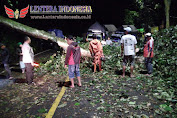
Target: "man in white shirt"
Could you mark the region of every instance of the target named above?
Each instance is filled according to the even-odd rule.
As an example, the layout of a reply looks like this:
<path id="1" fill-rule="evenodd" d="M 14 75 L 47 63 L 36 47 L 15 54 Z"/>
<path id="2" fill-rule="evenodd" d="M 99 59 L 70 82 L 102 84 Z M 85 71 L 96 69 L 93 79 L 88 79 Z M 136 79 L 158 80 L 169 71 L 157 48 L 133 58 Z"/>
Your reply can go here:
<path id="1" fill-rule="evenodd" d="M 104 38 L 101 42 L 102 46 L 105 46 L 106 44 L 106 42 Z"/>
<path id="2" fill-rule="evenodd" d="M 106 39 L 106 44 L 109 45 L 113 44 L 112 43 L 112 40 L 111 42 L 110 37 L 108 37 L 107 41 Z"/>
<path id="3" fill-rule="evenodd" d="M 33 79 L 34 73 L 33 75 L 34 62 L 33 64 L 34 60 L 33 62 L 34 58 L 34 55 L 33 50 L 29 44 L 31 43 L 31 39 L 29 37 L 25 37 L 25 39 L 24 43 L 22 47 L 22 52 L 23 56 L 22 60 L 25 65 L 26 75 L 26 79 L 28 84 L 32 84 L 33 83 Z"/>
<path id="4" fill-rule="evenodd" d="M 131 70 L 130 77 L 134 77 L 133 73 L 134 63 L 134 59 L 136 47 L 137 42 L 136 37 L 128 33 L 132 32 L 131 31 L 131 28 L 130 27 L 126 27 L 125 29 L 124 27 L 125 33 L 125 34 L 126 35 L 122 36 L 121 41 L 121 56 L 123 56 L 124 54 L 123 61 L 123 73 L 122 77 L 125 77 L 125 72 L 126 66 L 129 61 L 130 64 L 130 68 Z"/>

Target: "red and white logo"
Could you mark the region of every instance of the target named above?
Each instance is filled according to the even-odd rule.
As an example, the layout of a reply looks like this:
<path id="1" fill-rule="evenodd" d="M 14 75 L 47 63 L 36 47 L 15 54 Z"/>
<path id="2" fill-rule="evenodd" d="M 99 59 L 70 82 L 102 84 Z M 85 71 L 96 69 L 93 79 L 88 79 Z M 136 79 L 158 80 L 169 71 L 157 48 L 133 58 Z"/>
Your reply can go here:
<path id="1" fill-rule="evenodd" d="M 28 12 L 29 6 L 29 5 L 25 8 L 21 10 L 20 9 L 20 14 L 18 9 L 17 8 L 15 12 L 11 9 L 6 7 L 6 5 L 4 5 L 6 13 L 7 14 L 9 18 L 13 18 L 17 19 L 20 18 L 24 18 Z"/>

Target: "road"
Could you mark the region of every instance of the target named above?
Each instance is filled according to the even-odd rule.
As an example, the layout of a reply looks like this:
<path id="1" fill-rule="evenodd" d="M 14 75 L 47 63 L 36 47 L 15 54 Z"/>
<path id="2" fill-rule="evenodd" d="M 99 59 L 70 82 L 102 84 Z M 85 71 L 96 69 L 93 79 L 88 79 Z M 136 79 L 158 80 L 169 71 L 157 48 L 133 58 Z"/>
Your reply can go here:
<path id="1" fill-rule="evenodd" d="M 10 67 L 12 72 L 12 76 L 15 78 L 12 80 L 10 80 L 6 79 L 6 71 L 5 73 L 4 68 L 2 64 L 0 66 L 0 89 L 1 89 L 6 86 L 14 83 L 17 77 L 18 78 L 23 78 L 25 77 L 23 73 L 22 75 L 20 68 L 19 67 L 19 63 L 14 63 L 16 64 L 11 64 Z M 47 50 L 46 50 L 42 52 L 35 54 L 34 58 L 35 62 L 39 63 L 43 63 L 47 61 L 50 57 L 51 56 L 55 53 L 55 51 L 51 49 Z"/>

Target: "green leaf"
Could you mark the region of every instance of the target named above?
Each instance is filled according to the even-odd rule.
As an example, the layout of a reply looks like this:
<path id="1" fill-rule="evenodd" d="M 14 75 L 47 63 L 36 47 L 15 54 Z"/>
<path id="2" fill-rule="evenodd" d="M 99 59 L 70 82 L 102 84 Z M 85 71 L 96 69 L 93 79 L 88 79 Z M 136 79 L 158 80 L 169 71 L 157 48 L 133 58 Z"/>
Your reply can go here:
<path id="1" fill-rule="evenodd" d="M 46 113 L 47 111 L 47 109 L 43 108 L 42 108 L 37 111 L 40 113 Z"/>
<path id="2" fill-rule="evenodd" d="M 66 106 L 67 104 L 68 103 L 64 103 L 60 105 L 59 104 L 58 108 L 61 108 Z"/>
<path id="3" fill-rule="evenodd" d="M 173 109 L 173 108 L 165 104 L 161 104 L 160 107 L 161 110 L 165 112 L 172 111 Z"/>
<path id="4" fill-rule="evenodd" d="M 135 105 L 136 103 L 136 101 L 132 102 L 129 102 L 130 105 Z"/>
<path id="5" fill-rule="evenodd" d="M 147 115 L 143 114 L 142 113 L 141 118 L 149 118 Z"/>
<path id="6" fill-rule="evenodd" d="M 76 106 L 79 106 L 81 104 L 77 102 L 78 103 L 73 104 Z"/>

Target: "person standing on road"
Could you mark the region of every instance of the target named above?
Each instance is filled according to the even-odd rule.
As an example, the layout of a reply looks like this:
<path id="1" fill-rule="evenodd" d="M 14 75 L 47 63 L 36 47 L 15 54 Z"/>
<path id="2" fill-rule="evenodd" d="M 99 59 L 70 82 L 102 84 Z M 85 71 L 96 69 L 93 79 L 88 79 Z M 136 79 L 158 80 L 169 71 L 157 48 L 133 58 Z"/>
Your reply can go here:
<path id="1" fill-rule="evenodd" d="M 33 79 L 34 75 L 33 71 L 34 67 L 34 55 L 32 47 L 29 45 L 31 43 L 31 39 L 27 36 L 26 35 L 24 43 L 22 47 L 22 52 L 23 56 L 22 60 L 25 65 L 26 76 L 27 84 L 29 85 L 33 83 Z"/>
<path id="2" fill-rule="evenodd" d="M 145 57 L 145 65 L 148 72 L 148 74 L 146 75 L 148 75 L 152 74 L 153 70 L 152 62 L 153 56 L 154 42 L 153 38 L 151 34 L 152 33 L 146 33 L 145 36 L 145 41 L 144 48 L 143 52 L 144 52 L 143 56 Z"/>
<path id="3" fill-rule="evenodd" d="M 13 79 L 13 77 L 11 75 L 11 71 L 9 67 L 9 52 L 5 45 L 4 44 L 0 44 L 2 50 L 0 55 L 2 60 L 2 62 L 4 65 L 4 67 L 7 72 L 6 78 L 7 77 L 9 79 Z"/>
<path id="4" fill-rule="evenodd" d="M 109 36 L 108 39 L 106 41 L 106 45 L 112 45 L 112 42 Z"/>
<path id="5" fill-rule="evenodd" d="M 101 42 L 102 46 L 104 47 L 106 44 L 106 42 L 104 38 Z"/>
<path id="6" fill-rule="evenodd" d="M 22 60 L 23 56 L 22 51 L 22 46 L 23 46 L 21 42 L 18 42 L 17 46 L 18 44 L 18 48 L 16 50 L 16 54 L 18 55 L 19 59 L 20 68 L 21 68 L 23 74 L 25 71 L 25 65 Z"/>
<path id="7" fill-rule="evenodd" d="M 122 36 L 121 41 L 121 56 L 125 56 L 123 58 L 123 73 L 122 77 L 125 77 L 125 72 L 126 66 L 129 61 L 130 64 L 130 68 L 131 72 L 130 73 L 130 77 L 134 77 L 133 73 L 134 65 L 134 61 L 136 46 L 137 42 L 136 37 L 130 34 L 131 30 L 131 28 L 130 27 L 126 27 L 125 29 L 124 27 L 125 33 L 125 34 L 126 35 Z"/>
<path id="8" fill-rule="evenodd" d="M 69 46 L 68 45 L 65 61 L 65 67 L 66 69 L 68 64 L 68 71 L 69 77 L 71 81 L 71 86 L 69 87 L 74 88 L 74 80 L 75 74 L 78 80 L 78 85 L 79 87 L 83 86 L 81 84 L 80 72 L 79 65 L 80 67 L 80 62 L 81 54 L 80 47 L 79 47 L 77 42 L 74 42 L 74 40 L 72 36 L 70 34 L 66 39 Z"/>
<path id="9" fill-rule="evenodd" d="M 94 64 L 94 72 L 96 72 L 97 63 L 99 66 L 99 71 L 102 71 L 101 66 L 102 61 L 101 58 L 104 57 L 103 52 L 103 48 L 101 42 L 98 40 L 97 39 L 95 34 L 93 34 L 93 40 L 90 42 L 89 47 L 90 52 L 92 56 L 93 58 L 94 56 L 93 66 Z"/>

